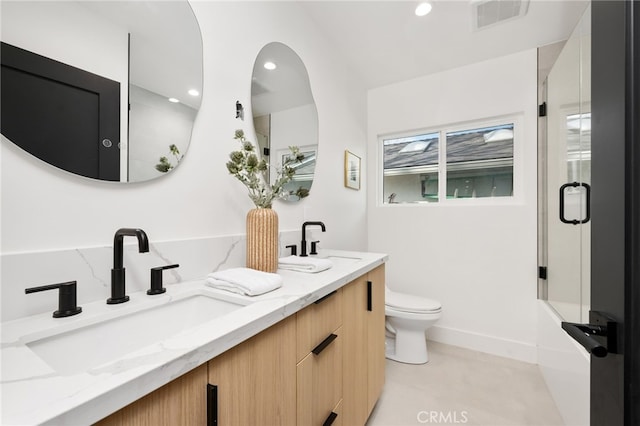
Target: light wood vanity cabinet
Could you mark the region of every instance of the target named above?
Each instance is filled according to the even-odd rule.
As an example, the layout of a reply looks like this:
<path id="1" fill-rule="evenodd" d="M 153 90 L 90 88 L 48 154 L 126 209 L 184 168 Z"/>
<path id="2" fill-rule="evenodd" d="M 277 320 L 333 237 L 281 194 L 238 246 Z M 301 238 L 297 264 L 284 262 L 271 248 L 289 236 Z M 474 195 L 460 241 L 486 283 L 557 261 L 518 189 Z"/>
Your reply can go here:
<path id="1" fill-rule="evenodd" d="M 338 412 L 342 398 L 343 384 L 343 358 L 342 315 L 343 309 L 342 288 L 315 302 L 311 305 L 297 313 L 297 353 L 298 357 L 297 370 L 297 426 L 310 426 L 327 424 L 338 425 L 342 419 Z"/>
<path id="2" fill-rule="evenodd" d="M 385 365 L 386 361 L 385 350 L 385 268 L 383 264 L 367 274 L 368 276 L 368 292 L 370 296 L 370 303 L 365 314 L 367 318 L 367 345 L 368 349 L 367 356 L 368 374 L 367 395 L 368 399 L 367 410 L 367 418 L 368 418 L 380 396 L 385 382 Z"/>
<path id="3" fill-rule="evenodd" d="M 278 323 L 239 345 L 220 355 L 209 362 L 209 383 L 217 387 L 217 425 L 226 426 L 236 425 L 240 426 L 253 425 L 292 425 L 296 423 L 296 326 L 295 315 Z"/>
<path id="4" fill-rule="evenodd" d="M 384 385 L 385 347 L 385 305 L 384 301 L 385 281 L 385 275 L 384 264 L 343 287 L 344 306 L 343 323 L 343 335 L 344 339 L 343 352 L 343 421 L 345 425 L 363 425 L 367 420 L 377 401 Z"/>
<path id="5" fill-rule="evenodd" d="M 179 378 L 99 422 L 99 426 L 122 425 L 142 426 L 205 425 L 216 424 L 221 426 L 282 425 L 314 426 L 326 424 L 352 426 L 364 425 L 380 394 L 384 383 L 384 320 L 384 264 L 325 297 Z M 208 396 L 216 395 L 215 400 L 207 401 Z"/>
<path id="6" fill-rule="evenodd" d="M 296 425 L 296 317 L 292 316 L 278 323 L 164 386 L 97 423 L 98 426 L 185 426 L 222 425 L 226 426 L 273 425 Z M 208 401 L 211 385 L 215 386 L 216 397 L 214 401 Z"/>
<path id="7" fill-rule="evenodd" d="M 207 365 L 204 364 L 189 372 L 151 393 L 125 407 L 96 423 L 97 426 L 120 426 L 124 425 L 137 426 L 175 425 L 188 426 L 197 426 L 206 425 L 207 415 L 206 389 L 207 385 Z"/>

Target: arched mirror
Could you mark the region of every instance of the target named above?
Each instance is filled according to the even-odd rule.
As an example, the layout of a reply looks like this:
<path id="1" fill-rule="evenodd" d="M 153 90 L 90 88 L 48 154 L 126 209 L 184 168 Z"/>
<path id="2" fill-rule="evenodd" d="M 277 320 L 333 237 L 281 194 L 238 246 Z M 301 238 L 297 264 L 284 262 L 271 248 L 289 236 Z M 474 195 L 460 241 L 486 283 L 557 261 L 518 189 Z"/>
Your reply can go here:
<path id="1" fill-rule="evenodd" d="M 312 94 L 308 75 L 303 62 L 293 50 L 282 43 L 275 42 L 266 45 L 259 53 L 254 64 L 251 91 L 252 113 L 257 142 L 260 151 L 268 160 L 273 169 L 278 166 L 289 152 L 288 146 L 298 146 L 306 158 L 296 167 L 295 178 L 286 186 L 289 196 L 284 200 L 297 201 L 307 196 L 313 183 L 318 147 L 318 120 L 317 111 Z"/>
<path id="2" fill-rule="evenodd" d="M 3 140 L 9 140 L 31 154 L 50 164 L 75 174 L 101 180 L 124 182 L 140 182 L 166 175 L 178 165 L 188 149 L 202 94 L 202 39 L 197 21 L 187 0 L 165 1 L 1 1 L 2 42 L 2 98 L 1 121 Z"/>

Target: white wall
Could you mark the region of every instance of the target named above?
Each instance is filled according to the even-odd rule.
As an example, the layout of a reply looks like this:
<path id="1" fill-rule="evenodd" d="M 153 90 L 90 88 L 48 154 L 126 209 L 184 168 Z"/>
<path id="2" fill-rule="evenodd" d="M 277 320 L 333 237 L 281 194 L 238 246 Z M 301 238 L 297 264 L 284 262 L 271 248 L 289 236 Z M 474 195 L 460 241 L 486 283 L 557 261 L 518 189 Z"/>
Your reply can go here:
<path id="1" fill-rule="evenodd" d="M 280 230 L 299 230 L 304 220 L 323 220 L 328 230 L 321 236 L 322 248 L 366 250 L 366 192 L 344 189 L 342 169 L 345 148 L 363 157 L 366 150 L 366 92 L 342 63 L 298 5 L 292 2 L 206 2 L 194 1 L 192 5 L 203 34 L 204 56 L 204 85 L 202 107 L 196 120 L 190 149 L 179 167 L 169 175 L 153 181 L 134 184 L 117 184 L 84 179 L 53 168 L 30 156 L 3 138 L 1 145 L 1 249 L 3 255 L 25 252 L 56 250 L 112 245 L 114 232 L 120 227 L 139 227 L 145 230 L 152 242 L 243 234 L 245 230 L 245 215 L 252 205 L 243 186 L 228 174 L 225 165 L 229 152 L 237 148 L 233 135 L 236 128 L 250 129 L 252 120 L 235 120 L 235 101 L 250 104 L 251 73 L 256 55 L 265 44 L 276 41 L 289 45 L 303 60 L 307 68 L 319 116 L 319 159 L 311 195 L 300 203 L 292 205 L 278 203 L 273 207 L 280 215 Z M 2 274 L 2 290 L 9 286 L 25 288 L 19 277 L 8 278 Z M 186 255 L 176 261 L 189 262 L 190 255 Z M 47 265 L 62 270 L 66 265 Z"/>
<path id="2" fill-rule="evenodd" d="M 536 200 L 537 182 L 536 159 L 537 99 L 536 50 L 532 50 L 372 90 L 368 98 L 368 208 L 369 250 L 389 253 L 390 257 L 387 267 L 387 284 L 392 289 L 439 300 L 443 307 L 443 318 L 426 333 L 431 339 L 535 363 L 537 274 L 536 265 Z M 381 149 L 377 136 L 496 117 L 506 115 L 518 115 L 521 132 L 515 141 L 514 199 L 461 200 L 455 204 L 431 203 L 427 205 L 382 205 Z"/>

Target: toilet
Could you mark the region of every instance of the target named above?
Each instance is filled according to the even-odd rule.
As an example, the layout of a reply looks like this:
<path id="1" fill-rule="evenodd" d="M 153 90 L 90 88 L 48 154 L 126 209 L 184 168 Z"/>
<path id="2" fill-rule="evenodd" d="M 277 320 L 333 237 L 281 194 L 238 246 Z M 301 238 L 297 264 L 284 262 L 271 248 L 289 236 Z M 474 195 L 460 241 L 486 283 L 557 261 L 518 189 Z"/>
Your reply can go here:
<path id="1" fill-rule="evenodd" d="M 387 288 L 385 292 L 386 302 L 385 300 L 386 328 L 387 332 L 386 339 L 386 358 L 403 363 L 414 364 L 423 364 L 428 362 L 428 358 L 425 331 L 441 318 L 442 305 L 437 301 L 421 297 L 393 291 Z"/>

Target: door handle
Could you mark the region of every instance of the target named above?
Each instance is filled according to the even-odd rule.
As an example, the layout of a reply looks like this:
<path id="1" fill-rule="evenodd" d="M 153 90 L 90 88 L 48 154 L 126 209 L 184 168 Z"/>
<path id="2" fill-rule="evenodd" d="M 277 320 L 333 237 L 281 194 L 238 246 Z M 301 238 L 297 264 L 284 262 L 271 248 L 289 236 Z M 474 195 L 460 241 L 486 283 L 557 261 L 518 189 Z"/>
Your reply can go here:
<path id="1" fill-rule="evenodd" d="M 582 324 L 567 322 L 562 322 L 561 327 L 575 340 L 579 343 L 591 354 L 596 357 L 603 358 L 609 353 L 621 353 L 621 336 L 620 329 L 617 322 L 608 316 L 600 312 L 590 311 L 590 324 Z"/>
<path id="2" fill-rule="evenodd" d="M 598 335 L 606 335 L 606 327 L 596 326 L 589 324 L 579 324 L 566 322 L 562 322 L 561 325 L 564 330 L 590 353 L 595 356 L 601 358 L 606 356 L 608 352 L 607 348 L 594 338 L 591 336 Z"/>
<path id="3" fill-rule="evenodd" d="M 570 183 L 567 183 L 561 186 L 559 192 L 559 216 L 560 220 L 564 223 L 576 225 L 586 223 L 590 221 L 590 196 L 591 188 L 589 184 L 582 182 L 574 182 Z M 567 219 L 565 216 L 565 188 L 572 187 L 576 188 L 581 186 L 584 187 L 586 192 L 586 197 L 585 204 L 586 210 L 584 218 L 579 220 L 577 219 Z"/>

